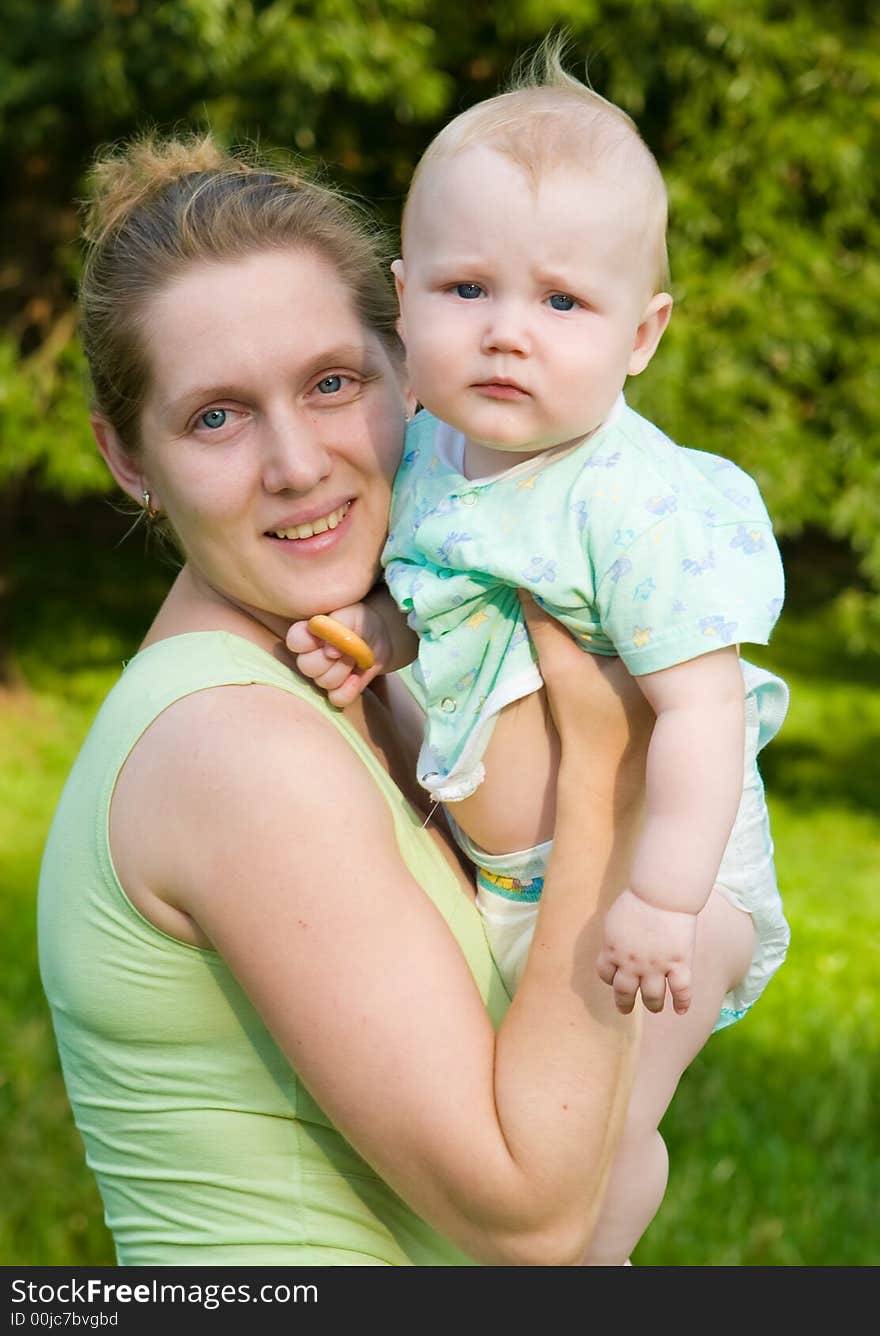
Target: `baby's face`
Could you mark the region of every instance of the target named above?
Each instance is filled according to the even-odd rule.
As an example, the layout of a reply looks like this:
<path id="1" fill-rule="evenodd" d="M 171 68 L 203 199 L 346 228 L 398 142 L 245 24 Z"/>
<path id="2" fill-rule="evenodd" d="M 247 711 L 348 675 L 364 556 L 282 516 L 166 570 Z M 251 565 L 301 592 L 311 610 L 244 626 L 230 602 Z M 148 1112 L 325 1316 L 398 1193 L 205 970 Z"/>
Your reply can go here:
<path id="1" fill-rule="evenodd" d="M 669 313 L 667 309 L 656 337 L 644 325 L 646 314 L 656 305 L 642 229 L 628 192 L 597 175 L 569 167 L 550 168 L 535 183 L 510 159 L 484 145 L 472 145 L 428 168 L 408 209 L 402 260 L 394 264 L 401 304 L 401 324 L 413 392 L 424 406 L 478 444 L 528 456 L 581 438 L 602 424 L 629 374 L 638 373 L 649 360 Z"/>

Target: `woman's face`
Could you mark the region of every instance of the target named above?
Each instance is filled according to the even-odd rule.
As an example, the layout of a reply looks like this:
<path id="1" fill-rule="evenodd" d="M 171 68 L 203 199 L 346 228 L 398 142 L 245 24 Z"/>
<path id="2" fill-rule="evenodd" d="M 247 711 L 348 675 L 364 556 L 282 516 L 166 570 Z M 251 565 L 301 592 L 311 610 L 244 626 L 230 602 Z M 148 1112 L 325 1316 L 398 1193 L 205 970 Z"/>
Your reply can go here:
<path id="1" fill-rule="evenodd" d="M 332 610 L 361 599 L 375 580 L 387 526 L 391 484 L 401 452 L 405 405 L 400 375 L 376 335 L 365 330 L 352 307 L 351 296 L 329 263 L 305 251 L 269 251 L 238 260 L 195 264 L 157 296 L 148 309 L 144 333 L 151 360 L 152 384 L 143 410 L 141 468 L 152 505 L 168 516 L 193 576 L 230 601 L 289 621 Z"/>

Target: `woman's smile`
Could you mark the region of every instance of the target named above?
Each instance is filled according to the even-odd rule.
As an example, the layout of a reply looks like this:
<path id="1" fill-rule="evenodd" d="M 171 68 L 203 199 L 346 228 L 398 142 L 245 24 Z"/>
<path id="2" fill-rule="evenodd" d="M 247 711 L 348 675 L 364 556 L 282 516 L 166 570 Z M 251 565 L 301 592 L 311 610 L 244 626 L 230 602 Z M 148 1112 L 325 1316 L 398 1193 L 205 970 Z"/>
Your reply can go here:
<path id="1" fill-rule="evenodd" d="M 271 531 L 271 536 L 286 539 L 302 540 L 336 528 L 346 516 L 351 505 L 351 500 L 347 500 L 333 510 L 326 512 L 314 519 L 288 520 L 277 526 L 275 530 Z"/>

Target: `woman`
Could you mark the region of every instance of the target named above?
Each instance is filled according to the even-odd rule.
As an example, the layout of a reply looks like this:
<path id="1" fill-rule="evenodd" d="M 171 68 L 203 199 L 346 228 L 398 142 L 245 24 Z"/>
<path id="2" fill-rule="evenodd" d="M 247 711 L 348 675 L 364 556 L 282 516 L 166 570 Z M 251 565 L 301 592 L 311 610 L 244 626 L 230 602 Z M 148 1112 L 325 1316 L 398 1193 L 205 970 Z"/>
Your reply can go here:
<path id="1" fill-rule="evenodd" d="M 519 993 L 510 1009 L 479 928 L 470 882 L 439 832 L 416 809 L 411 759 L 377 690 L 338 713 L 296 674 L 283 639 L 290 622 L 361 599 L 375 582 L 407 407 L 393 301 L 372 239 L 353 210 L 325 188 L 225 156 L 210 141 L 142 143 L 100 162 L 95 173 L 81 296 L 83 337 L 94 383 L 94 434 L 114 478 L 173 539 L 185 562 L 143 644 L 101 710 L 63 793 L 44 855 L 39 901 L 40 961 L 71 1102 L 122 1264 L 576 1264 L 590 1235 L 630 1089 L 636 1029 L 595 974 L 596 924 L 621 883 L 639 807 L 648 719 L 615 662 L 589 664 L 559 629 L 529 614 L 555 710 L 578 743 L 561 754 L 556 847 L 534 945 Z"/>

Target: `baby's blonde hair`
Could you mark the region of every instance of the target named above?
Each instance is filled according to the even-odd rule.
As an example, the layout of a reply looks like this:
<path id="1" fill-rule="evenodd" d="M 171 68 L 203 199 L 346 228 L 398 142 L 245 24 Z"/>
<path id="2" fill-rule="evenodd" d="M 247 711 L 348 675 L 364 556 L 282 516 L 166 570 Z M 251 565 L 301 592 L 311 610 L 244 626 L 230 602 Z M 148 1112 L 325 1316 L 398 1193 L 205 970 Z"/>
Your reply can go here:
<path id="1" fill-rule="evenodd" d="M 635 206 L 643 211 L 643 231 L 654 292 L 667 290 L 670 283 L 666 242 L 668 207 L 666 188 L 658 164 L 629 115 L 568 72 L 562 63 L 567 41 L 563 35 L 551 34 L 516 67 L 507 90 L 473 106 L 450 121 L 433 139 L 414 170 L 403 215 L 402 234 L 405 249 L 407 215 L 423 181 L 433 167 L 477 143 L 487 145 L 515 162 L 534 186 L 547 171 L 566 166 L 614 177 L 635 192 Z"/>

